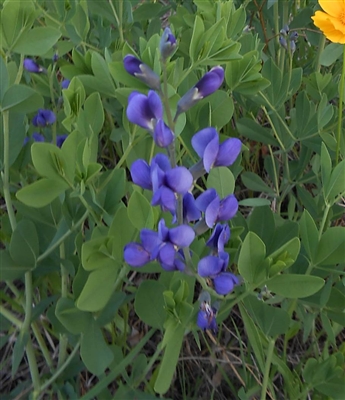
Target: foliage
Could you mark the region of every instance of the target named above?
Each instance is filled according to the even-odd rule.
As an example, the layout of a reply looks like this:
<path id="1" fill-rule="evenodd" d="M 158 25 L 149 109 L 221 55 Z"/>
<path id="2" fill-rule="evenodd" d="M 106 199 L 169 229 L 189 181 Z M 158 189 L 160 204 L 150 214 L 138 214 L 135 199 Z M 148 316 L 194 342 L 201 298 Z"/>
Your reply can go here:
<path id="1" fill-rule="evenodd" d="M 317 7 L 316 1 L 262 1 L 190 0 L 186 1 L 90 0 L 5 0 L 1 5 L 0 105 L 2 117 L 0 126 L 1 208 L 1 339 L 4 398 L 40 398 L 44 395 L 71 398 L 171 398 L 238 398 L 337 399 L 344 398 L 344 247 L 345 145 L 343 110 L 344 88 L 344 45 L 327 42 L 310 20 Z M 157 90 L 163 109 L 152 107 L 153 116 L 143 126 L 135 113 L 128 111 L 129 104 L 150 99 L 149 89 Z M 160 176 L 162 154 L 169 156 L 170 168 L 164 171 L 164 190 L 172 192 L 179 208 L 173 209 L 162 194 L 158 199 L 152 176 Z M 199 198 L 199 217 L 193 220 L 183 216 L 183 196 L 188 192 Z M 173 249 L 173 263 L 167 263 L 161 248 Z M 199 355 L 210 352 L 213 358 L 202 366 Z M 133 266 L 129 257 L 139 257 L 139 249 L 144 262 Z M 231 160 L 224 165 L 222 154 L 233 152 Z M 232 149 L 242 140 L 242 156 Z M 159 240 L 159 250 L 144 245 Z M 192 371 L 183 354 L 192 355 Z M 183 189 L 191 174 L 193 186 Z M 205 260 L 219 269 L 205 269 Z M 171 35 L 161 28 L 169 24 Z"/>

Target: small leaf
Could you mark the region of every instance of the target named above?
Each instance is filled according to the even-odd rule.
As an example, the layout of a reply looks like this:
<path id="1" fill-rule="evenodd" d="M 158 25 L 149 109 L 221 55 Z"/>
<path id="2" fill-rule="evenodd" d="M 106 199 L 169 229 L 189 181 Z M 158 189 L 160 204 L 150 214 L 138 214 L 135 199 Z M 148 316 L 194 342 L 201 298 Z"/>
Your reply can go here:
<path id="1" fill-rule="evenodd" d="M 145 228 L 152 229 L 154 224 L 154 217 L 152 208 L 150 204 L 146 198 L 141 194 L 137 191 L 134 191 L 129 201 L 128 206 L 128 216 L 133 226 L 140 230 L 140 229 Z"/>
<path id="2" fill-rule="evenodd" d="M 20 36 L 18 40 L 15 44 L 13 48 L 13 52 L 33 56 L 40 56 L 46 53 L 56 44 L 58 40 L 61 36 L 61 32 L 57 29 L 52 27 L 35 27 L 35 28 L 28 30 L 25 34 Z"/>
<path id="3" fill-rule="evenodd" d="M 206 185 L 207 189 L 214 188 L 217 192 L 221 199 L 222 198 L 234 193 L 235 180 L 233 175 L 231 171 L 226 167 L 218 167 L 212 169 L 208 175 Z"/>
<path id="4" fill-rule="evenodd" d="M 293 299 L 298 298 L 302 298 L 307 297 L 317 292 L 324 286 L 325 282 L 322 278 L 315 276 L 306 275 L 290 274 L 281 274 L 283 275 L 278 275 L 271 279 L 266 283 L 269 290 L 279 295 L 284 297 Z"/>
<path id="5" fill-rule="evenodd" d="M 36 261 L 38 256 L 39 250 L 39 245 L 37 232 L 34 223 L 31 221 L 23 219 L 18 224 L 15 229 L 11 238 L 10 247 L 10 254 L 13 260 L 19 265 L 20 265 L 32 268 L 36 266 Z"/>

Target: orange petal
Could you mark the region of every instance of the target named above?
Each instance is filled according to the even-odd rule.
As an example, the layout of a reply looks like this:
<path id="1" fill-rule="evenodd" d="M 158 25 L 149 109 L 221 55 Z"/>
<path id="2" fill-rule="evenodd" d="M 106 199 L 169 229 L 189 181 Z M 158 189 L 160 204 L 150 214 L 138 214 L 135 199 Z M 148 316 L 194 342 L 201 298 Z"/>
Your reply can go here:
<path id="1" fill-rule="evenodd" d="M 336 28 L 333 23 L 333 19 L 326 14 L 322 12 L 316 12 L 315 16 L 312 17 L 313 21 L 314 19 L 314 24 L 320 29 L 329 40 L 335 43 L 340 43 L 344 44 L 345 42 L 345 33 L 340 30 L 336 29 Z"/>
<path id="2" fill-rule="evenodd" d="M 340 18 L 343 12 L 344 14 L 345 10 L 345 4 L 344 0 L 319 0 L 319 3 L 323 10 L 331 16 L 335 17 Z"/>

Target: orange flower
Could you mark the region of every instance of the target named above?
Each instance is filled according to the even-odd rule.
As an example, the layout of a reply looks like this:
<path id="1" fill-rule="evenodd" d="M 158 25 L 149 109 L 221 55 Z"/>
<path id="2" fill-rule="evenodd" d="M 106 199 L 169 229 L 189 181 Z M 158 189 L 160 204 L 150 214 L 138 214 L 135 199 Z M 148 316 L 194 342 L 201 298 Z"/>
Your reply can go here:
<path id="1" fill-rule="evenodd" d="M 345 44 L 345 0 L 319 0 L 320 5 L 324 11 L 316 11 L 315 15 L 312 18 L 315 24 L 324 34 L 330 41 L 337 43 Z"/>

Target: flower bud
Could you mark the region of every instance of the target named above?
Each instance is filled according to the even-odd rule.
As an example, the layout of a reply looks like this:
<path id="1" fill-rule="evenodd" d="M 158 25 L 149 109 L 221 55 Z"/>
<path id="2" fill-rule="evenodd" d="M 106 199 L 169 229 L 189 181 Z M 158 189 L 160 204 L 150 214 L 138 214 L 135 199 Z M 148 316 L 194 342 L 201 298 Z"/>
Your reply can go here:
<path id="1" fill-rule="evenodd" d="M 160 46 L 159 46 L 162 59 L 165 60 L 169 57 L 175 52 L 176 48 L 177 45 L 175 36 L 171 32 L 170 28 L 166 27 L 164 31 L 160 41 Z"/>
<path id="2" fill-rule="evenodd" d="M 24 70 L 25 68 L 28 72 L 37 73 L 41 73 L 45 71 L 43 67 L 39 66 L 35 61 L 29 58 L 25 58 L 23 62 Z"/>
<path id="3" fill-rule="evenodd" d="M 154 72 L 153 72 L 151 68 L 145 64 L 139 59 L 132 55 L 126 55 L 123 60 L 125 69 L 128 73 L 137 78 L 143 82 L 149 87 L 154 90 L 160 90 L 160 79 L 158 75 Z"/>

